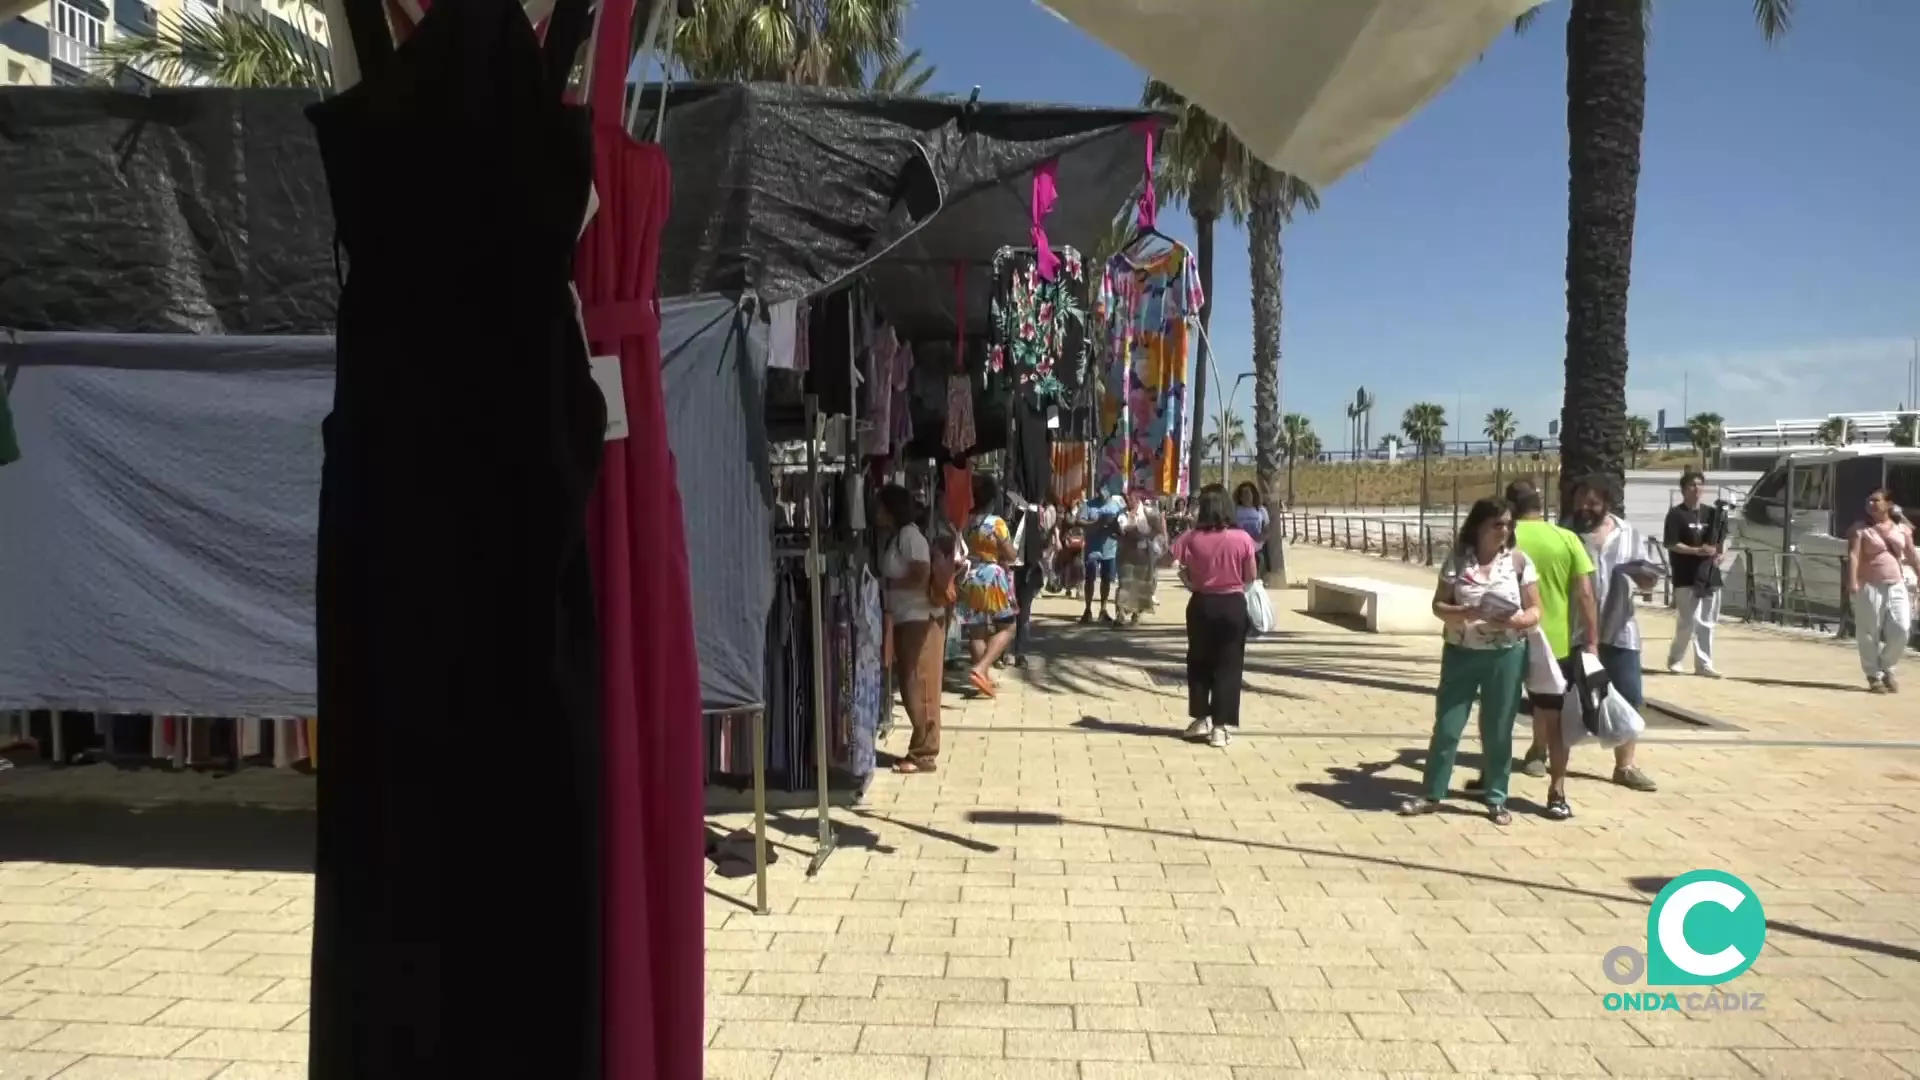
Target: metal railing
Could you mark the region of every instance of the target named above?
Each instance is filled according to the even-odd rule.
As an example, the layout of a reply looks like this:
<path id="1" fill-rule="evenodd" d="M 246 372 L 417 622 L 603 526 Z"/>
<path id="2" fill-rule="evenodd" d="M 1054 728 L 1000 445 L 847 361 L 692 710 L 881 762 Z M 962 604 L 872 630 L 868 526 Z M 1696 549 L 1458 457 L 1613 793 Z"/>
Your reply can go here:
<path id="1" fill-rule="evenodd" d="M 91 70 L 95 49 L 79 39 L 57 32 L 48 33 L 50 57 L 80 70 Z"/>
<path id="2" fill-rule="evenodd" d="M 1854 636 L 1851 607 L 1844 596 L 1845 556 L 1737 551 L 1730 565 L 1723 572 L 1721 620 L 1785 627 L 1842 639 Z M 1290 513 L 1282 516 L 1288 542 L 1315 545 L 1426 566 L 1438 566 L 1456 535 L 1456 526 L 1446 519 L 1425 522 L 1385 520 L 1361 515 Z M 1660 585 L 1641 594 L 1642 601 L 1672 607 L 1673 595 L 1670 572 L 1662 572 Z M 1669 570 L 1666 552 L 1650 544 L 1649 555 Z"/>
<path id="3" fill-rule="evenodd" d="M 1284 515 L 1288 541 L 1308 543 L 1432 566 L 1445 554 L 1457 527 L 1444 519 L 1422 523 L 1416 521 L 1388 520 L 1362 515 L 1337 515 L 1291 513 Z"/>

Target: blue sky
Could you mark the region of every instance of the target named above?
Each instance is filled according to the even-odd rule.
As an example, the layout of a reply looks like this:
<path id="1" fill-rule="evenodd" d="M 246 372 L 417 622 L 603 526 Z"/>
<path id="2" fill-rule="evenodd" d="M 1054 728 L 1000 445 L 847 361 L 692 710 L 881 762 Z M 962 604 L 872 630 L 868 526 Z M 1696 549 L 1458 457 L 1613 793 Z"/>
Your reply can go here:
<path id="1" fill-rule="evenodd" d="M 1771 48 L 1760 39 L 1749 0 L 1661 0 L 1654 20 L 1630 325 L 1629 407 L 1652 418 L 1656 409 L 1721 412 L 1730 425 L 1899 405 L 1920 320 L 1920 153 L 1920 70 L 1911 52 L 1920 35 L 1920 0 L 1835 0 L 1801 3 L 1792 34 Z M 1309 414 L 1330 447 L 1345 447 L 1344 407 L 1362 383 L 1377 394 L 1376 434 L 1415 400 L 1431 400 L 1470 417 L 1470 437 L 1494 405 L 1514 408 L 1525 431 L 1541 434 L 1559 414 L 1563 371 L 1566 204 L 1564 2 L 1553 3 L 1525 37 L 1505 37 L 1363 166 L 1323 193 L 1323 210 L 1296 222 L 1285 235 L 1284 408 Z M 918 0 L 907 36 L 939 69 L 931 89 L 964 92 L 979 83 L 985 99 L 1124 104 L 1137 100 L 1143 76 L 1128 62 L 1028 0 Z M 1250 317 L 1245 234 L 1236 228 L 1218 237 L 1213 325 L 1218 362 L 1227 381 L 1250 366 Z M 1168 213 L 1161 224 L 1190 242 L 1185 215 Z M 1251 415 L 1251 385 L 1236 398 L 1236 411 Z"/>

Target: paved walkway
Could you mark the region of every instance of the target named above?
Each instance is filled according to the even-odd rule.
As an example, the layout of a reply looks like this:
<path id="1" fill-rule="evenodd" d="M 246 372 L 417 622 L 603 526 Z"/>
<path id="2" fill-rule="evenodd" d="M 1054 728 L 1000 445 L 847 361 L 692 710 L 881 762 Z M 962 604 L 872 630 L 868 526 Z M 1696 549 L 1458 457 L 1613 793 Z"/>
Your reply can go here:
<path id="1" fill-rule="evenodd" d="M 1519 779 L 1511 830 L 1465 812 L 1404 821 L 1385 809 L 1414 788 L 1431 714 L 1437 648 L 1432 641 L 1372 637 L 1285 610 L 1281 632 L 1252 647 L 1246 736 L 1224 752 L 1184 742 L 1177 589 L 1164 616 L 1130 632 L 1078 628 L 1065 601 L 1041 603 L 1042 665 L 1007 677 L 997 702 L 949 700 L 942 771 L 918 777 L 882 776 L 864 808 L 835 811 L 842 845 L 815 879 L 804 876 L 814 826 L 809 811 L 777 816 L 771 916 L 744 910 L 752 878 L 709 877 L 708 1076 L 714 1080 L 1249 1080 L 1447 1077 L 1920 1077 L 1920 750 L 1907 700 L 1858 693 L 1849 649 L 1732 629 L 1723 635 L 1724 682 L 1658 677 L 1648 690 L 1741 730 L 1652 731 L 1642 756 L 1663 787 L 1649 796 L 1611 787 L 1600 752 L 1580 753 L 1571 823 L 1534 816 L 1545 782 Z M 248 1080 L 301 1075 L 310 880 L 294 870 L 127 870 L 101 837 L 76 856 L 0 837 L 0 848 L 49 860 L 0 862 L 0 1078 Z M 1600 957 L 1622 943 L 1644 949 L 1646 908 L 1663 880 L 1705 866 L 1732 870 L 1757 890 L 1773 923 L 1764 955 L 1729 991 L 1765 994 L 1762 1012 L 1609 1013 Z M 81 770 L 0 777 L 0 821 L 77 793 L 191 802 L 234 798 L 217 781 Z M 1299 573 L 1373 573 L 1425 584 L 1427 572 L 1362 557 L 1297 549 Z M 267 820 L 232 840 L 255 868 L 298 843 Z M 310 803 L 304 777 L 243 776 L 248 802 Z"/>

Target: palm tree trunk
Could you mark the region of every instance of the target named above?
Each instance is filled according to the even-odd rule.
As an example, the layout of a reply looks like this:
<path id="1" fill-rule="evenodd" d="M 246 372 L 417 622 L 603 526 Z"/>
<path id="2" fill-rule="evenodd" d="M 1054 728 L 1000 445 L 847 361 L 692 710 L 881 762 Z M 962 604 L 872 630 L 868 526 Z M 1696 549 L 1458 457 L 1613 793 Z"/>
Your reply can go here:
<path id="1" fill-rule="evenodd" d="M 1503 493 L 1503 443 L 1496 443 L 1496 482 L 1493 497 L 1500 498 Z"/>
<path id="2" fill-rule="evenodd" d="M 1628 368 L 1627 327 L 1633 241 L 1646 95 L 1646 31 L 1643 0 L 1573 0 L 1566 38 L 1569 153 L 1569 229 L 1566 271 L 1568 319 L 1565 394 L 1562 419 L 1562 505 L 1571 494 L 1565 487 L 1589 475 L 1608 475 L 1623 485 L 1627 418 L 1625 391 Z"/>
<path id="3" fill-rule="evenodd" d="M 1280 385 L 1282 298 L 1283 279 L 1281 233 L 1283 214 L 1281 177 L 1267 165 L 1256 163 L 1251 181 L 1248 233 L 1253 325 L 1253 366 L 1255 377 L 1256 472 L 1262 497 L 1267 502 L 1271 521 L 1281 520 L 1278 483 L 1282 452 Z M 1283 529 L 1271 528 L 1267 533 L 1268 572 L 1265 580 L 1271 587 L 1285 587 L 1286 580 Z"/>
<path id="4" fill-rule="evenodd" d="M 1205 430 L 1206 405 L 1211 364 L 1210 339 L 1210 319 L 1213 302 L 1214 215 L 1196 211 L 1193 215 L 1196 234 L 1196 252 L 1197 268 L 1203 296 L 1199 315 L 1200 339 L 1194 352 L 1196 369 L 1192 381 L 1191 414 L 1196 430 Z M 1197 491 L 1200 484 L 1202 457 L 1200 445 L 1196 438 L 1189 460 L 1188 473 L 1192 489 Z M 1226 474 L 1224 462 L 1226 452 L 1225 435 L 1222 431 L 1223 478 Z"/>

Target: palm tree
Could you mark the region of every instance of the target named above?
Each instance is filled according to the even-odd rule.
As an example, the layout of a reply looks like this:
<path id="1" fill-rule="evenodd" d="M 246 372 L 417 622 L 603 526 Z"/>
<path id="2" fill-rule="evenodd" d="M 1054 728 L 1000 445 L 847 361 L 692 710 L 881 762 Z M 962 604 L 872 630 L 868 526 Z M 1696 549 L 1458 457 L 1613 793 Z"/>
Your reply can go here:
<path id="1" fill-rule="evenodd" d="M 1284 450 L 1280 408 L 1281 325 L 1283 308 L 1282 230 L 1296 210 L 1314 211 L 1319 207 L 1318 195 L 1309 184 L 1257 161 L 1251 163 L 1248 185 L 1248 237 L 1253 321 L 1253 362 L 1255 389 L 1255 428 L 1256 468 L 1260 488 L 1270 501 L 1275 497 Z M 1282 529 L 1268 530 L 1268 585 L 1285 587 L 1286 573 Z M 1269 507 L 1270 515 L 1278 519 L 1278 507 Z"/>
<path id="2" fill-rule="evenodd" d="M 1503 469 L 1504 447 L 1517 436 L 1517 423 L 1511 410 L 1500 406 L 1490 411 L 1485 418 L 1484 434 L 1494 445 L 1496 452 L 1496 492 L 1503 490 Z"/>
<path id="3" fill-rule="evenodd" d="M 1906 413 L 1899 415 L 1889 434 L 1889 438 L 1892 444 L 1898 447 L 1912 447 L 1920 444 L 1920 414 Z"/>
<path id="4" fill-rule="evenodd" d="M 1641 458 L 1652 442 L 1652 424 L 1645 416 L 1634 415 L 1629 417 L 1627 423 L 1627 441 L 1628 459 L 1631 467 L 1639 467 Z"/>
<path id="5" fill-rule="evenodd" d="M 1703 412 L 1692 417 L 1686 422 L 1690 443 L 1701 455 L 1701 469 L 1707 468 L 1724 440 L 1724 419 L 1717 413 Z"/>
<path id="6" fill-rule="evenodd" d="M 674 60 L 679 71 L 697 81 L 760 81 L 826 86 L 866 86 L 870 69 L 884 70 L 901 59 L 901 40 L 910 0 L 702 0 L 691 17 L 675 23 Z"/>
<path id="7" fill-rule="evenodd" d="M 1567 293 L 1566 372 L 1561 431 L 1562 489 L 1589 473 L 1608 473 L 1621 480 L 1626 443 L 1627 318 L 1646 94 L 1646 53 L 1650 0 L 1572 0 L 1565 39 L 1569 164 L 1569 223 L 1566 268 Z M 1755 17 L 1764 39 L 1771 43 L 1788 31 L 1794 8 L 1794 0 L 1752 0 Z M 1523 30 L 1539 12 L 1537 8 L 1516 22 Z"/>
<path id="8" fill-rule="evenodd" d="M 1824 445 L 1837 448 L 1846 446 L 1851 440 L 1852 429 L 1850 421 L 1842 416 L 1831 416 L 1819 426 L 1815 438 Z"/>
<path id="9" fill-rule="evenodd" d="M 1197 272 L 1203 293 L 1199 319 L 1202 351 L 1209 339 L 1213 294 L 1214 228 L 1222 217 L 1237 225 L 1245 220 L 1248 204 L 1248 183 L 1253 158 L 1226 125 L 1164 83 L 1150 79 L 1143 90 L 1142 104 L 1174 113 L 1175 119 L 1157 146 L 1155 194 L 1171 206 L 1185 206 L 1195 226 Z M 1201 353 L 1190 385 L 1193 415 L 1205 415 L 1210 369 L 1205 352 Z M 1188 466 L 1190 475 L 1197 475 L 1201 457 L 1197 445 Z"/>
<path id="10" fill-rule="evenodd" d="M 1228 458 L 1243 453 L 1247 445 L 1247 436 L 1244 418 L 1237 414 L 1226 414 L 1224 428 L 1219 420 L 1214 421 L 1214 429 L 1203 441 L 1205 454 L 1220 455 L 1223 476 Z"/>
<path id="11" fill-rule="evenodd" d="M 1424 530 L 1424 515 L 1429 499 L 1430 460 L 1432 452 L 1441 447 L 1446 425 L 1444 407 L 1433 403 L 1418 403 L 1409 407 L 1403 414 L 1401 429 L 1408 443 L 1419 451 L 1422 467 L 1420 521 Z"/>
<path id="12" fill-rule="evenodd" d="M 1310 418 L 1300 413 L 1288 413 L 1283 417 L 1282 426 L 1283 449 L 1286 456 L 1287 468 L 1287 501 L 1290 506 L 1294 503 L 1294 467 L 1297 460 L 1302 457 L 1317 459 L 1321 448 L 1319 437 L 1313 432 Z"/>
<path id="13" fill-rule="evenodd" d="M 295 87 L 325 89 L 332 86 L 331 68 L 324 49 L 289 22 L 267 13 L 223 8 L 210 14 L 189 4 L 178 12 L 159 14 L 151 33 L 124 32 L 95 50 L 95 70 L 110 81 L 136 70 L 164 84 L 208 85 L 237 88 Z"/>

